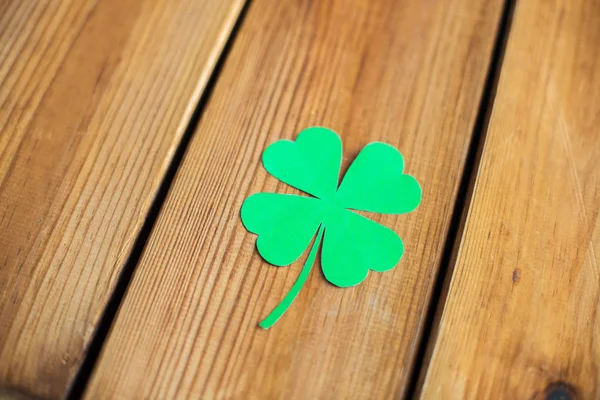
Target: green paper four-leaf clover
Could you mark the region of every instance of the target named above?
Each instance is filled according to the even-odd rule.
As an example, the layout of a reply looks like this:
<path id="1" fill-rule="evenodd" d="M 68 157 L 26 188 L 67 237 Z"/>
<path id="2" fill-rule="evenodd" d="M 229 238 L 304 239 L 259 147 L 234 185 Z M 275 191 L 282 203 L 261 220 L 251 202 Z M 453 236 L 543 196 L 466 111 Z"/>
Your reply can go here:
<path id="1" fill-rule="evenodd" d="M 307 278 L 322 240 L 321 265 L 325 278 L 334 285 L 345 287 L 357 285 L 366 278 L 369 270 L 380 272 L 390 270 L 399 262 L 404 250 L 403 242 L 394 231 L 351 210 L 393 214 L 412 212 L 421 202 L 422 192 L 416 178 L 405 174 L 403 157 L 397 149 L 385 143 L 373 142 L 364 147 L 349 168 L 339 186 L 338 181 L 342 157 L 342 145 L 340 137 L 333 131 L 319 126 L 302 130 L 295 141 L 281 140 L 274 143 L 265 150 L 262 159 L 265 169 L 277 179 L 315 197 L 272 193 L 258 193 L 246 198 L 241 209 L 241 218 L 246 229 L 258 235 L 257 248 L 261 256 L 275 266 L 287 266 L 299 258 L 317 234 L 308 257 L 298 279 L 281 303 L 259 325 L 266 329 L 273 325 L 290 306 Z"/>

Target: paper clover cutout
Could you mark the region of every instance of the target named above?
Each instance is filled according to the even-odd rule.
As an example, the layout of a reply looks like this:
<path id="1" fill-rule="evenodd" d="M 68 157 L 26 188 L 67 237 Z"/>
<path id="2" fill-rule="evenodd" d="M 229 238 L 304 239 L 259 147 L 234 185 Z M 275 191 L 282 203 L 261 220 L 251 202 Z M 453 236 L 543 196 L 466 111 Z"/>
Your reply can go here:
<path id="1" fill-rule="evenodd" d="M 258 235 L 256 244 L 259 253 L 266 261 L 276 266 L 286 266 L 298 260 L 317 233 L 305 264 L 296 282 L 280 304 L 259 325 L 265 329 L 271 327 L 291 305 L 309 274 L 322 240 L 321 265 L 325 278 L 334 285 L 344 287 L 356 286 L 366 278 L 369 270 L 383 272 L 392 269 L 400 260 L 404 251 L 403 243 L 394 231 L 350 210 L 356 210 L 389 214 L 400 214 L 412 212 L 421 203 L 422 191 L 415 178 L 405 174 L 403 157 L 397 149 L 385 143 L 373 142 L 364 147 L 353 162 L 338 188 L 338 180 L 342 157 L 342 141 L 334 131 L 320 127 L 312 127 L 302 131 L 295 141 L 281 140 L 272 144 L 264 151 L 262 159 L 265 169 L 277 179 L 315 197 L 272 193 L 259 193 L 249 196 L 241 207 L 241 219 L 247 230 Z"/>

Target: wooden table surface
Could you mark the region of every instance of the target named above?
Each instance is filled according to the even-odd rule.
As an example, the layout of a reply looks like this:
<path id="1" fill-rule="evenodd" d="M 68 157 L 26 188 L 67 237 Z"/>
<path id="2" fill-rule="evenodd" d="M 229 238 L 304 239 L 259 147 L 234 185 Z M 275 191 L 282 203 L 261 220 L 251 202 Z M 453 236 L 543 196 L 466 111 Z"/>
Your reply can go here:
<path id="1" fill-rule="evenodd" d="M 0 0 L 0 398 L 176 399 L 369 398 L 477 399 L 492 398 L 600 399 L 600 213 L 600 3 L 596 0 L 332 0 Z M 405 155 L 406 172 L 416 177 L 423 189 L 422 205 L 412 214 L 372 216 L 402 236 L 406 253 L 397 267 L 385 273 L 371 273 L 361 285 L 344 289 L 330 285 L 316 267 L 288 313 L 268 331 L 257 326 L 295 282 L 307 254 L 287 268 L 269 266 L 255 250 L 256 237 L 242 226 L 238 211 L 247 195 L 258 192 L 299 193 L 267 174 L 259 160 L 265 147 L 280 139 L 294 139 L 300 130 L 317 124 L 338 131 L 344 144 L 342 170 L 346 169 L 362 147 L 375 140 L 390 143 Z"/>

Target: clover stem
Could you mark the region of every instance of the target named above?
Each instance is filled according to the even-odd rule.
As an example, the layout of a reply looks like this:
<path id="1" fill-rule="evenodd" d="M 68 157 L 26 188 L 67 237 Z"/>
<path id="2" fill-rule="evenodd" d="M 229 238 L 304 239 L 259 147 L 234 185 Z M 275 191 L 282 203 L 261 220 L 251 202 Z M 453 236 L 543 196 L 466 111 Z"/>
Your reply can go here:
<path id="1" fill-rule="evenodd" d="M 305 263 L 296 281 L 290 290 L 280 303 L 275 308 L 264 320 L 259 323 L 259 326 L 264 329 L 268 329 L 285 313 L 297 296 L 304 284 L 311 270 L 315 260 L 318 248 L 319 248 L 322 238 L 324 229 L 324 225 L 321 225 Z"/>

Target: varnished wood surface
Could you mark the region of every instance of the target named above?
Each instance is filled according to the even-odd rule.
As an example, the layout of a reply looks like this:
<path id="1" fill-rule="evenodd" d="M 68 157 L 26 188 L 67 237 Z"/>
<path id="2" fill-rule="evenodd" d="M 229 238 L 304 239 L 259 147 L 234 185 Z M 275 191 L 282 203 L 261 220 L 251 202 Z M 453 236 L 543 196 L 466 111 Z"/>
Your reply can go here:
<path id="1" fill-rule="evenodd" d="M 600 153 L 600 1 L 553 1 L 531 0 L 517 3 L 481 163 L 462 241 L 423 388 L 422 398 L 473 398 L 600 398 L 600 320 L 598 315 L 600 291 L 600 170 L 598 162 Z"/>
<path id="2" fill-rule="evenodd" d="M 0 1 L 0 397 L 6 390 L 34 397 L 62 398 L 77 369 L 122 266 L 127 257 L 159 183 L 241 7 L 243 1 L 87 0 Z"/>
<path id="3" fill-rule="evenodd" d="M 405 390 L 435 273 L 438 266 L 488 66 L 502 6 L 500 2 L 465 0 L 427 2 L 382 0 L 329 2 L 253 0 L 153 231 L 100 358 L 87 393 L 88 398 L 379 398 L 401 395 Z M 322 124 L 340 133 L 344 143 L 344 169 L 366 143 L 376 140 L 391 143 L 405 154 L 407 172 L 416 176 L 424 188 L 423 203 L 415 214 L 375 218 L 399 233 L 407 246 L 404 258 L 394 270 L 381 274 L 371 272 L 367 280 L 355 288 L 341 289 L 326 283 L 317 264 L 293 306 L 269 332 L 256 325 L 281 299 L 297 276 L 304 259 L 287 268 L 276 268 L 263 261 L 255 250 L 255 236 L 246 232 L 239 219 L 239 208 L 247 195 L 260 191 L 290 191 L 263 170 L 259 157 L 266 146 L 279 138 L 294 138 L 301 128 Z"/>

